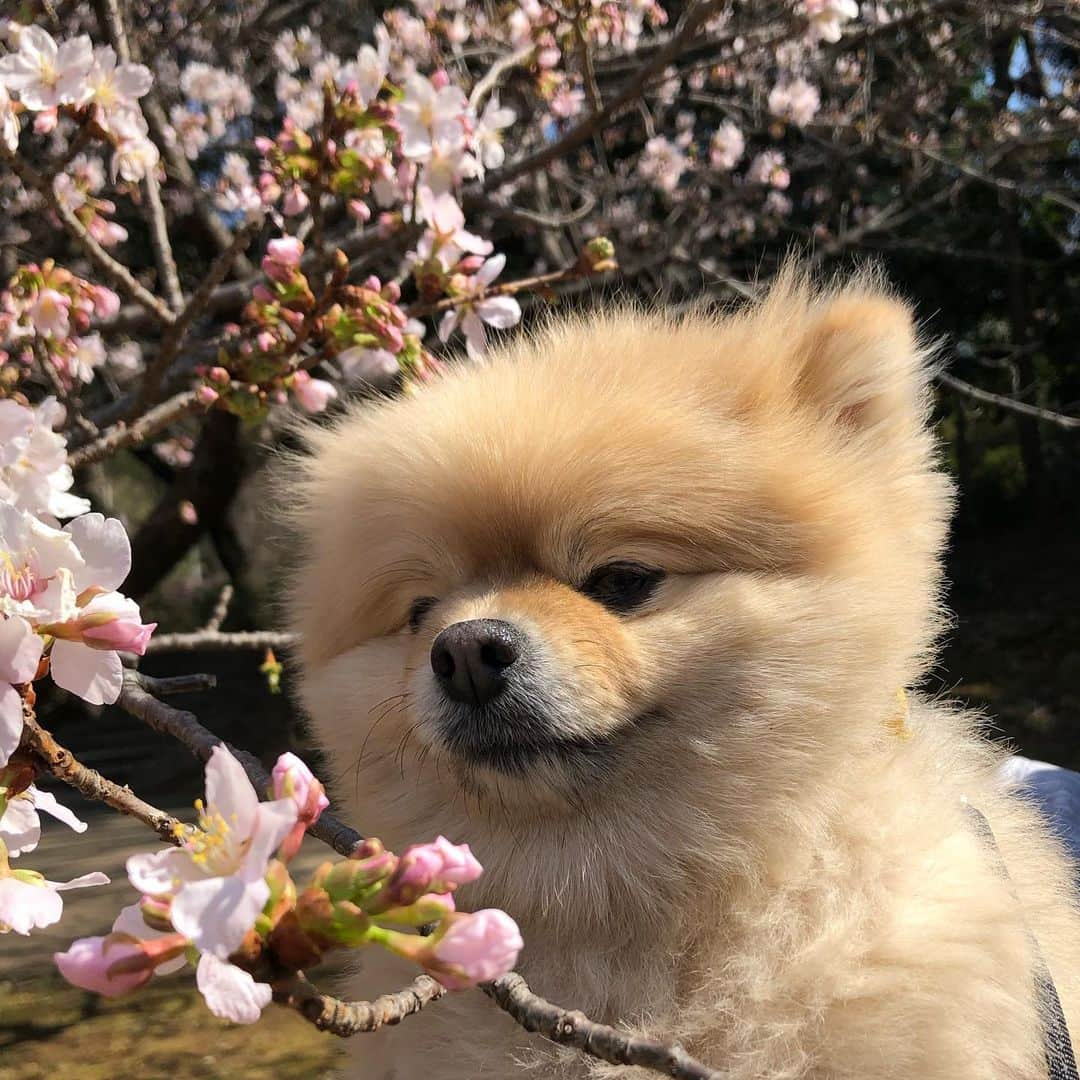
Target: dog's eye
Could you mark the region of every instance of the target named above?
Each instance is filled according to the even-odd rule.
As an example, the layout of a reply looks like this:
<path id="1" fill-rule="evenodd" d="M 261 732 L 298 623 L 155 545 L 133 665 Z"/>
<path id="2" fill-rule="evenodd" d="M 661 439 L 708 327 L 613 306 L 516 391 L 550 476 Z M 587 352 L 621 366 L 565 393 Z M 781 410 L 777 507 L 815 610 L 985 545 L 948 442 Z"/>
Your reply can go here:
<path id="1" fill-rule="evenodd" d="M 580 589 L 583 593 L 615 612 L 629 612 L 647 601 L 665 576 L 663 571 L 629 562 L 613 562 L 594 569 Z"/>
<path id="2" fill-rule="evenodd" d="M 415 632 L 419 629 L 424 617 L 438 602 L 437 597 L 422 597 L 414 600 L 410 608 L 408 622 L 411 631 Z"/>

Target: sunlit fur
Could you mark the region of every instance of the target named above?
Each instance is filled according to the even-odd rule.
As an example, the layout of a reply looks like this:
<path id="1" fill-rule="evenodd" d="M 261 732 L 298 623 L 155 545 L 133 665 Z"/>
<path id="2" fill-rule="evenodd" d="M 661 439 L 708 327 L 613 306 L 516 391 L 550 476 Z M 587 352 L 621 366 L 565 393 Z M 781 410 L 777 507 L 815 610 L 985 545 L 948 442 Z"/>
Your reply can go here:
<path id="1" fill-rule="evenodd" d="M 1063 857 L 1033 813 L 994 782 L 995 753 L 961 711 L 912 696 L 909 739 L 895 734 L 896 689 L 919 683 L 943 620 L 938 604 L 941 553 L 952 498 L 927 429 L 929 371 L 908 310 L 871 277 L 819 292 L 790 270 L 762 303 L 734 314 L 670 316 L 623 309 L 548 325 L 407 399 L 360 407 L 329 428 L 314 431 L 300 481 L 298 568 L 290 606 L 301 642 L 302 697 L 333 769 L 333 794 L 344 816 L 396 848 L 440 833 L 471 844 L 487 872 L 460 895 L 461 907 L 503 906 L 521 923 L 526 945 L 519 968 L 537 992 L 603 1020 L 674 1040 L 734 1079 L 1045 1078 L 1026 927 L 1043 946 L 1074 1031 L 1080 1033 L 1080 932 Z M 584 744 L 582 752 L 544 756 L 523 768 L 477 767 L 440 744 L 433 716 L 441 706 L 428 661 L 432 638 L 451 622 L 483 616 L 520 624 L 543 652 L 537 704 Z M 645 1074 L 592 1063 L 526 1034 L 478 993 L 457 994 L 391 1030 L 353 1039 L 348 1076 L 398 1079 Z M 614 615 L 576 590 L 592 569 L 620 558 L 668 571 L 653 600 L 632 615 Z M 347 991 L 367 997 L 404 984 L 407 967 L 372 955 Z M 1005 881 L 961 806 L 965 796 L 990 819 L 1012 882 Z M 413 633 L 407 624 L 410 603 L 423 595 L 441 599 Z"/>

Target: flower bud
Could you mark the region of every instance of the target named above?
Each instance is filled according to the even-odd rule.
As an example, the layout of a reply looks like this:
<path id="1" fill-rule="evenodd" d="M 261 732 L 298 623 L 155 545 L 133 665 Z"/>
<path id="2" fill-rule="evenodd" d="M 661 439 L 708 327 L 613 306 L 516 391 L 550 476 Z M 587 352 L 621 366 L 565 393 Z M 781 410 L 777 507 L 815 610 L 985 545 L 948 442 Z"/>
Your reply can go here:
<path id="1" fill-rule="evenodd" d="M 217 390 L 206 384 L 202 384 L 196 391 L 196 398 L 202 404 L 209 407 L 217 401 L 220 395 Z"/>
<path id="2" fill-rule="evenodd" d="M 582 250 L 580 260 L 584 268 L 594 273 L 600 273 L 617 267 L 615 256 L 615 249 L 613 244 L 607 237 L 596 237 L 588 242 Z"/>
<path id="3" fill-rule="evenodd" d="M 290 752 L 280 755 L 272 771 L 272 790 L 274 799 L 291 799 L 296 806 L 298 814 L 296 824 L 281 845 L 282 857 L 287 860 L 293 856 L 299 848 L 305 831 L 318 820 L 322 812 L 329 804 L 323 785 L 319 782 L 300 758 Z"/>
<path id="4" fill-rule="evenodd" d="M 512 970 L 524 944 L 518 927 L 510 916 L 498 909 L 485 909 L 474 913 L 448 916 L 445 930 L 432 936 L 430 949 L 419 957 L 420 962 L 443 985 L 452 990 L 463 989 L 492 980 Z"/>
<path id="5" fill-rule="evenodd" d="M 73 985 L 111 997 L 116 997 L 142 986 L 151 978 L 155 967 L 182 954 L 188 944 L 181 934 L 173 934 L 151 941 L 142 941 L 128 934 L 114 932 L 106 936 L 76 939 L 66 952 L 54 953 L 54 960 L 63 977 Z"/>

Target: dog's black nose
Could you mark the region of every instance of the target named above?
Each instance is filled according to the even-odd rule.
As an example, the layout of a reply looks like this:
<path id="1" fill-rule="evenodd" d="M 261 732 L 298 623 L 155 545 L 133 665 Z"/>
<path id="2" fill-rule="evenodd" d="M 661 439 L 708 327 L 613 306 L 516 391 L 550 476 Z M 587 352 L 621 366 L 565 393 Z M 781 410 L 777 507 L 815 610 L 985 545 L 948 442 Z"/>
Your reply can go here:
<path id="1" fill-rule="evenodd" d="M 454 700 L 468 705 L 484 705 L 499 695 L 505 687 L 508 669 L 518 660 L 521 653 L 522 635 L 514 625 L 502 620 L 482 619 L 455 623 L 443 630 L 433 642 L 430 657 L 431 667 L 448 696 Z"/>

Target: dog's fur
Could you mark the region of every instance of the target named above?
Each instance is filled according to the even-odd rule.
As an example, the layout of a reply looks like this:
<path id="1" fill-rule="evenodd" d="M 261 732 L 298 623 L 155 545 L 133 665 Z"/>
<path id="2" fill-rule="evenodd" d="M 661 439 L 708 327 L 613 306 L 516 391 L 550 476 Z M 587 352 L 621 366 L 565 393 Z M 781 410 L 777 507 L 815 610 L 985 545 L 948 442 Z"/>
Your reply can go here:
<path id="1" fill-rule="evenodd" d="M 303 672 L 303 699 L 338 777 L 334 793 L 344 814 L 394 848 L 442 834 L 471 844 L 487 872 L 459 895 L 464 909 L 500 905 L 520 922 L 526 944 L 518 967 L 538 993 L 597 1018 L 673 1040 L 733 1078 L 953 1079 L 1046 1077 L 1028 930 L 1041 942 L 1073 1031 L 1080 1033 L 1080 932 L 1066 860 L 1035 813 L 995 781 L 997 754 L 956 708 L 915 698 L 903 731 L 895 695 L 924 676 L 942 620 L 938 602 L 941 554 L 952 497 L 927 428 L 929 369 L 908 309 L 870 276 L 821 292 L 788 271 L 766 300 L 737 314 L 669 317 L 626 310 L 556 323 L 503 349 L 483 366 L 462 366 L 413 397 L 360 408 L 311 435 L 312 451 L 302 468 L 301 563 L 291 601 Z M 525 628 L 539 655 L 535 704 L 571 741 L 566 751 L 477 763 L 445 743 L 428 651 L 437 632 L 460 619 L 500 618 Z M 415 1078 L 639 1076 L 638 1070 L 601 1066 L 528 1035 L 476 993 L 454 995 L 396 1029 L 354 1039 L 350 1077 Z M 638 612 L 616 615 L 577 590 L 591 569 L 616 558 L 665 569 L 657 594 Z M 367 996 L 399 986 L 407 968 L 370 957 L 348 991 Z M 966 817 L 965 798 L 991 821 L 1010 880 Z M 426 595 L 440 599 L 414 632 L 407 623 L 411 602 Z"/>

